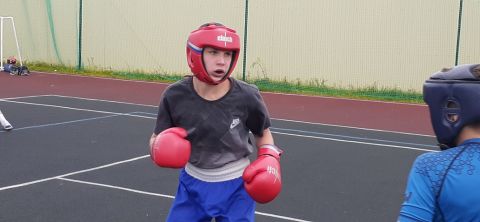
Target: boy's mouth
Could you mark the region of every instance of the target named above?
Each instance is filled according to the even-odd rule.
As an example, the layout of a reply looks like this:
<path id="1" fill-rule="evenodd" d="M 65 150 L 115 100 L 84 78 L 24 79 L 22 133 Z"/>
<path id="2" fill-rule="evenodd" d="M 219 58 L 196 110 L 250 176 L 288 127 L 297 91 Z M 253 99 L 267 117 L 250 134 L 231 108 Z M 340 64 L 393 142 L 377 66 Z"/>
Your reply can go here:
<path id="1" fill-rule="evenodd" d="M 215 77 L 223 77 L 225 75 L 225 71 L 220 69 L 218 69 L 213 72 Z"/>

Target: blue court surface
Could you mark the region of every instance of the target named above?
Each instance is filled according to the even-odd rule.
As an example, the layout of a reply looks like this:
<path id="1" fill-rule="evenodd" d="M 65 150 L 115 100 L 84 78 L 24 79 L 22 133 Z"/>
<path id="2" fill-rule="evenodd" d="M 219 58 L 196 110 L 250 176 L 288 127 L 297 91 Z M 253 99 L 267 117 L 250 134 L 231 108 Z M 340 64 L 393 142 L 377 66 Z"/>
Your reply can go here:
<path id="1" fill-rule="evenodd" d="M 30 222 L 35 221 L 88 221 L 92 222 L 147 221 L 164 221 L 175 194 L 179 170 L 160 168 L 153 164 L 148 155 L 148 141 L 155 124 L 157 107 L 110 101 L 52 95 L 41 95 L 28 97 L 6 98 L 0 100 L 0 107 L 15 129 L 9 132 L 0 131 L 0 221 Z M 283 188 L 281 195 L 271 203 L 257 206 L 256 221 L 262 222 L 273 221 L 395 221 L 402 201 L 407 176 L 414 158 L 423 153 L 437 150 L 434 137 L 428 136 L 285 120 L 273 119 L 272 130 L 277 145 L 286 151 L 281 161 L 282 168 Z"/>

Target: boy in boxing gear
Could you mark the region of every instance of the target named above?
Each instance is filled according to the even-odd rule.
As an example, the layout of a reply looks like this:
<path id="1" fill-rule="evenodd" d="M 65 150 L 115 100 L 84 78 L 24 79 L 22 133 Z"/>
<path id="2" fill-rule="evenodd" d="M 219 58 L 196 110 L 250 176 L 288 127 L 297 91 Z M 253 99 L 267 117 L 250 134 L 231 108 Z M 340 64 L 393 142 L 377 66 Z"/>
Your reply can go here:
<path id="1" fill-rule="evenodd" d="M 257 87 L 235 79 L 230 76 L 234 69 L 240 53 L 240 39 L 235 31 L 218 23 L 208 23 L 191 32 L 186 45 L 187 62 L 193 74 L 169 86 L 162 95 L 159 107 L 155 130 L 150 139 L 152 159 L 159 165 L 174 168 L 182 168 L 176 196 L 167 218 L 169 222 L 182 221 L 210 221 L 214 218 L 218 221 L 254 221 L 255 203 L 252 197 L 266 203 L 276 197 L 280 191 L 281 185 L 279 158 L 281 151 L 273 145 L 274 141 L 269 128 L 271 124 L 267 109 Z M 248 156 L 253 152 L 255 147 L 259 148 L 259 158 L 246 170 L 250 163 Z M 161 159 L 162 155 L 171 156 L 175 160 L 169 163 Z M 272 186 L 273 192 L 265 194 L 263 192 L 267 186 Z M 254 133 L 255 145 L 249 140 L 249 132 Z M 172 155 L 178 152 L 183 154 Z"/>
<path id="2" fill-rule="evenodd" d="M 423 94 L 430 111 L 431 121 L 442 152 L 422 154 L 415 160 L 408 179 L 404 202 L 401 208 L 398 220 L 402 222 L 417 221 L 480 221 L 480 194 L 478 190 L 480 183 L 480 64 L 467 64 L 458 66 L 435 73 L 425 82 Z"/>

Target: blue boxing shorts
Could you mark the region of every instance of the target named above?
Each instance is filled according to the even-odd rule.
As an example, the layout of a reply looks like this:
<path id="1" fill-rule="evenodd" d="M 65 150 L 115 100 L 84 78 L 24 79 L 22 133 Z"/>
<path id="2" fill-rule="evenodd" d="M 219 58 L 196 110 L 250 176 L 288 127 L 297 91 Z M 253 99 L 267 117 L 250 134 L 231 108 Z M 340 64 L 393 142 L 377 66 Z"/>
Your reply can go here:
<path id="1" fill-rule="evenodd" d="M 195 178 L 191 176 L 183 169 L 180 174 L 178 188 L 176 196 L 167 218 L 167 222 L 210 222 L 214 217 L 216 222 L 254 222 L 255 202 L 246 192 L 243 186 L 243 179 L 241 178 L 218 182 L 206 182 Z"/>

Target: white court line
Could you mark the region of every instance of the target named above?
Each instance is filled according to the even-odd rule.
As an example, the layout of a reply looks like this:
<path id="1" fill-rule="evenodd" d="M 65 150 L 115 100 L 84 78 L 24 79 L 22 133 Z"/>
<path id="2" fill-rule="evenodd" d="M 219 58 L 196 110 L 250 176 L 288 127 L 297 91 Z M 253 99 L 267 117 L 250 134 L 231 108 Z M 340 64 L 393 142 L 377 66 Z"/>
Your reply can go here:
<path id="1" fill-rule="evenodd" d="M 173 199 L 176 197 L 174 196 L 168 195 L 155 193 L 138 190 L 128 188 L 117 186 L 110 185 L 97 183 L 84 181 L 61 177 L 56 179 L 69 181 L 72 182 L 86 184 L 91 185 L 104 187 L 121 190 L 147 195 L 163 197 Z"/>
<path id="2" fill-rule="evenodd" d="M 313 221 L 309 221 L 301 219 L 300 219 L 289 217 L 281 216 L 273 214 L 266 213 L 255 211 L 256 214 L 269 217 L 273 217 L 281 219 L 293 221 L 300 222 L 311 222 Z"/>
<path id="3" fill-rule="evenodd" d="M 73 172 L 52 177 L 42 179 L 28 182 L 9 186 L 3 187 L 0 188 L 0 191 L 26 186 L 55 179 L 61 179 L 66 180 L 65 177 L 92 171 L 109 167 L 125 163 L 130 162 L 149 157 L 149 155 L 145 155 L 126 160 L 120 161 L 105 165 L 87 169 Z M 368 145 L 381 146 L 392 147 L 405 149 L 409 149 L 421 151 L 434 152 L 439 152 L 435 151 L 410 147 L 399 146 L 382 144 L 369 143 L 356 141 L 352 141 L 337 139 L 321 137 L 292 134 L 276 132 L 271 132 L 284 135 L 303 137 L 310 138 L 328 140 L 342 142 L 364 144 Z M 273 217 L 292 221 L 303 222 L 309 222 L 309 221 L 288 217 L 265 213 L 259 212 L 255 212 L 258 214 L 264 216 Z M 147 192 L 139 191 L 138 192 L 127 188 L 121 188 L 124 190 L 151 195 L 161 196 L 165 197 L 170 198 L 171 196 L 160 194 L 152 194 Z M 113 188 L 120 189 L 120 187 L 105 185 L 107 187 Z M 92 183 L 90 184 L 99 185 Z M 89 181 L 85 183 L 90 183 Z"/>
<path id="4" fill-rule="evenodd" d="M 116 114 L 112 115 L 104 116 L 88 118 L 80 119 L 69 121 L 60 122 L 52 123 L 37 125 L 15 128 L 15 132 L 16 131 L 31 129 L 40 128 L 52 126 L 66 125 L 67 124 L 83 122 L 94 120 L 104 119 L 109 118 L 121 116 L 126 116 L 124 115 L 114 115 Z M 0 133 L 8 133 L 8 131 L 7 131 L 3 130 L 5 131 L 0 131 Z M 143 113 L 141 112 L 131 112 L 134 113 Z"/>
<path id="5" fill-rule="evenodd" d="M 416 146 L 434 148 L 438 148 L 438 146 L 434 146 L 430 144 L 410 143 L 411 142 L 396 141 L 381 139 L 370 138 L 366 137 L 352 136 L 336 134 L 325 133 L 308 131 L 300 130 L 285 128 L 270 127 L 270 130 L 276 131 L 274 130 L 285 131 L 300 133 L 302 135 L 306 135 L 311 134 L 330 137 L 334 137 L 353 140 L 364 140 L 371 141 L 379 143 L 383 142 L 388 143 L 400 144 L 412 146 L 418 147 Z"/>
<path id="6" fill-rule="evenodd" d="M 152 107 L 158 107 L 158 105 L 156 106 L 152 105 L 142 104 L 127 102 L 116 101 L 100 99 L 96 99 L 80 97 L 69 96 L 55 95 L 51 95 L 49 96 L 55 97 L 66 98 L 70 98 L 83 100 L 92 101 L 107 102 L 112 103 L 123 104 L 139 106 Z"/>
<path id="7" fill-rule="evenodd" d="M 88 169 L 73 172 L 52 177 L 42 179 L 14 185 L 4 187 L 0 188 L 0 191 L 21 187 L 43 182 L 56 179 L 65 180 L 93 185 L 106 187 L 123 190 L 131 192 L 139 193 L 149 195 L 159 196 L 169 198 L 174 198 L 173 196 L 161 194 L 145 192 L 121 187 L 94 183 L 74 180 L 64 178 L 66 177 L 78 174 L 92 171 L 105 168 L 112 166 L 118 165 L 124 163 L 130 162 L 149 157 L 149 155 L 143 155 L 145 156 L 136 157 L 128 160 L 120 161 L 105 165 Z M 274 133 L 285 135 L 302 137 L 320 139 L 351 143 L 355 143 L 371 145 L 392 147 L 406 149 L 411 149 L 423 151 L 430 151 L 432 150 L 420 149 L 411 147 L 395 146 L 391 145 L 370 143 L 344 140 L 336 139 L 321 137 L 292 134 L 287 133 L 271 132 Z M 285 220 L 300 222 L 310 222 L 310 221 L 289 217 L 266 213 L 260 212 L 255 212 L 256 214 L 269 217 L 272 217 Z"/>
<path id="8" fill-rule="evenodd" d="M 0 191 L 14 188 L 26 186 L 46 181 L 60 178 L 91 171 L 108 167 L 124 163 L 133 161 L 144 158 L 149 157 L 149 155 L 145 155 L 143 156 L 137 157 L 130 159 L 109 164 L 97 167 L 79 171 L 69 173 L 57 176 L 47 178 L 33 181 L 14 185 L 3 187 L 0 188 Z M 293 134 L 277 132 L 271 131 L 274 133 L 284 135 L 301 137 L 308 138 L 327 140 L 341 142 L 361 144 L 368 145 L 388 147 L 413 150 L 428 152 L 439 152 L 441 151 L 433 150 L 423 149 L 411 147 L 382 144 L 372 143 L 356 141 L 352 141 L 339 139 L 329 138 L 324 137 L 312 136 Z"/>
<path id="9" fill-rule="evenodd" d="M 121 113 L 105 111 L 96 110 L 88 109 L 83 109 L 70 107 L 54 105 L 44 104 L 35 103 L 25 102 L 16 101 L 6 100 L 1 100 L 0 98 L 0 101 L 4 101 L 10 103 L 26 104 L 29 105 L 42 106 L 49 107 L 66 109 L 80 111 L 84 111 L 100 113 L 105 114 L 112 114 L 116 115 L 127 116 L 143 118 L 152 119 L 156 119 L 156 117 L 149 117 L 138 115 L 131 114 L 125 113 Z"/>
<path id="10" fill-rule="evenodd" d="M 42 97 L 53 96 L 51 95 L 35 95 L 31 96 L 26 96 L 14 97 L 0 98 L 0 102 L 2 100 L 12 100 L 17 99 L 32 98 Z"/>
<path id="11" fill-rule="evenodd" d="M 357 141 L 345 140 L 332 138 L 313 136 L 303 135 L 286 133 L 271 131 L 273 133 L 277 133 L 275 134 L 294 136 L 308 138 L 320 139 L 325 140 L 335 141 L 340 142 L 350 143 L 363 144 L 367 145 L 380 146 L 396 148 L 413 150 L 429 152 L 439 152 L 441 151 L 434 150 L 424 149 L 412 147 L 402 146 L 393 145 L 385 144 L 373 143 Z"/>
<path id="12" fill-rule="evenodd" d="M 85 184 L 89 185 L 98 186 L 126 191 L 142 194 L 147 195 L 162 197 L 166 198 L 173 199 L 176 197 L 174 196 L 156 193 L 142 191 L 123 187 L 104 184 L 91 182 L 72 179 L 71 179 L 61 177 L 55 179 L 63 180 L 71 182 Z M 295 218 L 282 216 L 274 214 L 266 213 L 255 211 L 256 214 L 264 216 L 277 218 L 291 221 L 302 222 L 312 222 L 310 221 Z"/>
<path id="13" fill-rule="evenodd" d="M 388 145 L 389 144 L 370 143 L 357 141 L 345 140 L 322 137 L 311 136 L 296 134 L 283 133 L 274 131 L 271 132 L 274 133 L 286 135 L 303 137 L 320 139 L 336 141 L 342 142 L 353 143 L 372 145 L 379 146 L 393 147 L 395 148 L 408 149 L 422 151 L 433 151 L 431 150 L 423 149 L 411 147 L 402 146 Z M 149 119 L 156 119 L 156 117 L 148 117 L 140 115 L 136 115 L 125 113 L 120 113 L 104 111 L 95 110 L 87 109 L 83 109 L 61 106 L 44 104 L 32 103 L 6 100 L 6 102 L 25 104 L 50 107 L 67 109 L 74 110 L 85 111 L 101 113 L 108 114 L 112 114 L 122 116 L 127 116 L 144 118 Z M 391 141 L 394 142 L 396 141 Z"/>
<path id="14" fill-rule="evenodd" d="M 68 121 L 53 123 L 37 125 L 29 126 L 25 127 L 15 128 L 15 131 L 17 131 L 29 129 L 41 128 L 45 127 L 54 126 L 67 125 L 65 124 L 84 122 L 94 120 L 104 119 L 109 118 L 121 116 L 122 115 L 109 115 L 107 116 L 96 117 L 90 118 L 80 119 L 76 120 Z M 0 131 L 0 133 L 8 133 L 8 131 Z"/>
<path id="15" fill-rule="evenodd" d="M 57 176 L 47 178 L 29 182 L 8 186 L 0 188 L 0 191 L 19 187 L 26 186 L 46 181 L 50 180 L 82 173 L 91 171 L 108 167 L 124 163 L 133 161 L 144 158 L 149 157 L 149 155 L 145 155 L 143 156 L 137 157 L 130 159 L 109 164 L 97 167 L 84 170 L 78 171 Z M 423 149 L 411 147 L 400 146 L 384 144 L 369 143 L 367 142 L 353 141 L 330 138 L 313 136 L 293 134 L 277 132 L 271 132 L 277 134 L 293 136 L 309 138 L 318 139 L 328 140 L 340 142 L 353 143 L 369 145 L 378 146 L 391 147 L 395 148 L 415 150 L 419 151 L 432 152 L 438 152 L 440 151 L 433 150 Z"/>
<path id="16" fill-rule="evenodd" d="M 435 137 L 431 135 L 429 135 L 412 133 L 395 131 L 385 130 L 374 129 L 357 127 L 348 126 L 331 124 L 320 123 L 304 121 L 293 120 L 287 119 L 276 118 L 272 118 L 270 119 L 275 120 L 289 122 L 301 123 L 315 125 L 330 126 L 342 128 L 357 129 L 361 130 L 374 131 L 380 132 L 395 133 L 401 134 L 418 136 L 427 137 Z M 71 98 L 88 100 L 93 101 L 109 102 L 122 104 L 135 105 L 150 107 L 157 107 L 159 106 L 141 104 L 124 102 L 113 101 L 109 100 L 95 99 L 80 97 L 67 96 L 55 95 L 50 95 L 65 98 Z"/>
<path id="17" fill-rule="evenodd" d="M 409 135 L 425 137 L 436 137 L 432 135 L 420 134 L 404 132 L 397 131 L 385 130 L 366 128 L 349 126 L 332 124 L 321 123 L 304 121 L 285 119 L 279 118 L 270 118 L 273 120 L 288 122 L 292 122 L 299 123 L 314 125 L 329 126 L 343 128 L 354 129 L 370 131 L 382 132 Z M 36 97 L 48 96 L 66 98 L 70 98 L 86 100 L 94 101 L 107 102 L 122 104 L 135 105 L 149 107 L 158 107 L 158 105 L 150 105 L 134 103 L 115 101 L 110 100 L 96 99 L 81 97 L 68 96 L 58 95 L 42 95 Z M 36 96 L 31 96 L 34 97 Z M 11 98 L 14 99 L 16 98 Z"/>
<path id="18" fill-rule="evenodd" d="M 141 156 L 125 160 L 112 163 L 96 167 L 78 171 L 73 172 L 56 176 L 42 179 L 28 182 L 9 186 L 3 187 L 0 188 L 0 191 L 16 188 L 30 185 L 55 179 L 74 175 L 82 173 L 88 172 L 113 166 L 125 163 L 134 161 L 148 157 L 150 156 L 148 155 L 143 155 L 145 156 Z"/>
<path id="19" fill-rule="evenodd" d="M 340 125 L 331 124 L 319 123 L 305 121 L 301 121 L 284 119 L 274 118 L 270 118 L 273 120 L 277 120 L 282 121 L 299 123 L 315 125 L 329 126 L 342 128 L 355 129 L 369 131 L 383 132 L 390 133 L 398 134 L 409 135 L 425 137 L 436 137 L 432 135 L 420 134 L 412 133 L 396 131 L 385 130 L 366 128 L 356 127 Z"/>

